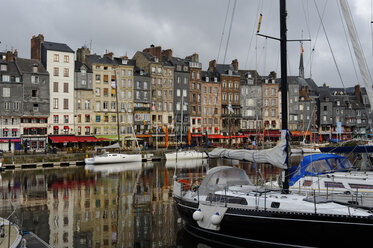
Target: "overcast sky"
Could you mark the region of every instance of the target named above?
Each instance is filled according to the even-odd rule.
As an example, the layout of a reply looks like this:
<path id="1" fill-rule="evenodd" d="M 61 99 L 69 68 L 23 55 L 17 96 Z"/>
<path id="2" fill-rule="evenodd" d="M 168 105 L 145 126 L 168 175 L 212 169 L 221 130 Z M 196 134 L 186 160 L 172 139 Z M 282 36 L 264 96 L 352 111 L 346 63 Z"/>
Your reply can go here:
<path id="1" fill-rule="evenodd" d="M 279 42 L 261 37 L 255 36 L 259 13 L 264 14 L 260 33 L 272 36 L 279 37 L 279 0 L 237 0 L 232 26 L 229 44 L 227 42 L 234 4 L 234 0 L 73 0 L 0 0 L 2 12 L 0 16 L 1 29 L 0 42 L 0 51 L 17 49 L 20 57 L 30 58 L 30 37 L 43 33 L 46 41 L 66 43 L 74 50 L 84 45 L 91 48 L 91 53 L 104 54 L 106 50 L 114 52 L 115 57 L 125 55 L 131 58 L 136 51 L 142 50 L 152 44 L 166 49 L 172 48 L 174 56 L 183 58 L 197 52 L 205 70 L 210 60 L 219 58 L 218 63 L 224 63 L 224 55 L 227 47 L 225 63 L 229 63 L 234 59 L 238 59 L 240 69 L 256 69 L 262 75 L 268 75 L 270 71 L 276 71 L 280 76 L 280 61 Z M 357 66 L 355 74 L 353 61 L 355 57 L 352 50 L 353 59 L 350 55 L 339 11 L 338 0 L 287 0 L 288 18 L 288 39 L 312 38 L 312 42 L 304 42 L 304 60 L 306 77 L 312 77 L 319 86 L 325 83 L 334 87 L 353 86 L 358 82 L 363 85 Z M 372 0 L 348 0 L 370 72 L 373 64 L 371 21 Z M 298 75 L 300 48 L 300 42 L 290 42 L 288 46 L 288 75 Z M 324 26 L 341 73 L 342 85 L 315 6 L 315 1 L 323 18 Z M 222 36 L 228 5 L 229 10 L 224 32 Z"/>

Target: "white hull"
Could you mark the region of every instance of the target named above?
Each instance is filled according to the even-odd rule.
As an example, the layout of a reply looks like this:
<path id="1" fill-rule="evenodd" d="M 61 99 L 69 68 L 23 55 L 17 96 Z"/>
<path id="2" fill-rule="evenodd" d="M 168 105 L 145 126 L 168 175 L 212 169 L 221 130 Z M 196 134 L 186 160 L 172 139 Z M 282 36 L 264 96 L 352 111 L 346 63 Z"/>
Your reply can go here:
<path id="1" fill-rule="evenodd" d="M 90 164 L 85 165 L 85 169 L 89 171 L 95 172 L 99 172 L 105 174 L 109 174 L 121 172 L 126 171 L 139 171 L 143 168 L 149 168 L 153 167 L 153 163 L 149 162 L 144 163 L 140 162 L 130 162 L 126 163 L 122 163 L 108 164 L 103 164 L 99 166 L 97 166 Z"/>
<path id="2" fill-rule="evenodd" d="M 169 153 L 165 154 L 167 160 L 171 160 L 193 159 L 197 159 L 206 158 L 208 157 L 206 153 L 202 152 L 194 151 L 179 151 L 181 152 L 177 152 Z"/>
<path id="3" fill-rule="evenodd" d="M 92 158 L 86 158 L 85 161 L 86 164 L 107 164 L 120 163 L 137 162 L 141 162 L 142 160 L 142 155 L 140 154 L 122 154 L 110 153 L 106 153 L 101 155 L 95 156 Z"/>
<path id="4" fill-rule="evenodd" d="M 338 172 L 314 176 L 306 176 L 298 180 L 294 185 L 290 187 L 291 191 L 303 194 L 311 194 L 315 193 L 318 195 L 324 196 L 330 199 L 346 202 L 353 202 L 366 206 L 373 207 L 373 173 L 367 172 L 359 172 Z M 269 182 L 265 186 L 279 188 L 277 182 Z"/>

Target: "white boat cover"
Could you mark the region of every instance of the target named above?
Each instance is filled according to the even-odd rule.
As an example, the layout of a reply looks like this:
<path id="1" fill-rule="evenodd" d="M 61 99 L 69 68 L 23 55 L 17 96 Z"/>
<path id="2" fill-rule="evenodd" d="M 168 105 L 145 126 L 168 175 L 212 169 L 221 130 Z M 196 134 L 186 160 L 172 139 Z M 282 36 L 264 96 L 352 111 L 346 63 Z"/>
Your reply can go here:
<path id="1" fill-rule="evenodd" d="M 226 158 L 231 159 L 242 160 L 259 163 L 268 163 L 282 169 L 287 169 L 285 163 L 287 159 L 287 151 L 286 153 L 287 141 L 286 137 L 288 134 L 288 130 L 281 130 L 281 139 L 278 145 L 277 144 L 274 148 L 262 150 L 257 150 L 235 149 L 216 148 L 210 152 L 208 154 L 210 158 Z"/>

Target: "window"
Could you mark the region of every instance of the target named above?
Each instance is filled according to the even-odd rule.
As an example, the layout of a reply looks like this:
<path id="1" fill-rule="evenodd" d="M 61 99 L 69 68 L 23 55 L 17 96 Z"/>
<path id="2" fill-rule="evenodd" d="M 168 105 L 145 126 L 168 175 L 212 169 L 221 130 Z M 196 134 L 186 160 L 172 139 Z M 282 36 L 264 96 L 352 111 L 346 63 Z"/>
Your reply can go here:
<path id="1" fill-rule="evenodd" d="M 58 109 L 58 98 L 53 98 L 53 109 Z"/>
<path id="2" fill-rule="evenodd" d="M 101 116 L 100 115 L 96 115 L 96 122 L 100 122 L 101 120 Z"/>
<path id="3" fill-rule="evenodd" d="M 2 71 L 7 71 L 7 65 L 3 64 L 1 64 L 0 69 Z"/>
<path id="4" fill-rule="evenodd" d="M 63 99 L 64 101 L 63 100 L 64 105 L 63 108 L 65 109 L 69 109 L 68 104 L 68 99 Z"/>
<path id="5" fill-rule="evenodd" d="M 100 81 L 100 74 L 96 74 L 95 77 L 96 81 Z"/>
<path id="6" fill-rule="evenodd" d="M 5 110 L 10 110 L 10 102 L 5 102 L 4 105 Z"/>
<path id="7" fill-rule="evenodd" d="M 38 97 L 39 93 L 38 95 L 38 91 L 39 90 L 36 89 L 32 90 L 32 97 Z"/>
<path id="8" fill-rule="evenodd" d="M 59 62 L 59 55 L 58 54 L 54 54 L 53 59 L 54 62 Z"/>
<path id="9" fill-rule="evenodd" d="M 96 111 L 100 111 L 101 102 L 100 104 L 100 102 L 96 102 Z"/>
<path id="10" fill-rule="evenodd" d="M 58 67 L 54 67 L 53 70 L 53 75 L 55 76 L 59 76 L 59 68 Z"/>
<path id="11" fill-rule="evenodd" d="M 31 83 L 34 84 L 38 84 L 39 82 L 39 77 L 37 76 L 31 76 Z"/>
<path id="12" fill-rule="evenodd" d="M 10 97 L 10 88 L 3 88 L 3 97 Z"/>
<path id="13" fill-rule="evenodd" d="M 81 82 L 82 85 L 86 85 L 86 80 L 83 79 Z"/>
<path id="14" fill-rule="evenodd" d="M 85 100 L 85 109 L 88 110 L 90 109 L 90 100 Z"/>
<path id="15" fill-rule="evenodd" d="M 69 68 L 64 68 L 64 77 L 69 77 Z"/>
<path id="16" fill-rule="evenodd" d="M 54 82 L 53 85 L 53 92 L 58 92 L 58 82 Z"/>
<path id="17" fill-rule="evenodd" d="M 10 76 L 8 75 L 2 75 L 2 81 L 5 82 L 10 82 Z"/>
<path id="18" fill-rule="evenodd" d="M 69 85 L 66 81 L 64 84 L 64 93 L 68 93 L 69 92 L 68 87 L 69 89 Z"/>
<path id="19" fill-rule="evenodd" d="M 69 63 L 69 56 L 68 55 L 64 55 L 64 63 Z"/>
<path id="20" fill-rule="evenodd" d="M 37 104 L 33 104 L 33 111 L 38 112 L 39 110 L 39 105 Z"/>
<path id="21" fill-rule="evenodd" d="M 108 109 L 108 103 L 109 102 L 105 101 L 103 103 L 103 109 L 106 110 Z"/>
<path id="22" fill-rule="evenodd" d="M 64 123 L 67 123 L 65 124 L 69 123 L 69 116 L 68 115 L 64 115 Z"/>

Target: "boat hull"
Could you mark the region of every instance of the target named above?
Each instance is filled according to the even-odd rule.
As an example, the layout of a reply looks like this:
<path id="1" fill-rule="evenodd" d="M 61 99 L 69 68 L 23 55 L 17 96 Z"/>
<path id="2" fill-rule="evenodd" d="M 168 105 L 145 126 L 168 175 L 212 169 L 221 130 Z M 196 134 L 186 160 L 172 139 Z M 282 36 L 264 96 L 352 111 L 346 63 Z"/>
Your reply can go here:
<path id="1" fill-rule="evenodd" d="M 208 157 L 206 153 L 202 152 L 194 151 L 180 151 L 182 152 L 177 152 L 169 153 L 165 154 L 165 156 L 167 160 L 174 160 L 179 159 L 177 160 L 188 159 L 197 159 L 206 158 Z"/>
<path id="2" fill-rule="evenodd" d="M 140 154 L 118 154 L 118 156 L 105 157 L 101 157 L 97 156 L 93 158 L 86 158 L 85 161 L 86 164 L 92 164 L 97 165 L 104 164 L 123 163 L 137 162 L 141 162 L 142 160 L 142 155 Z"/>
<path id="3" fill-rule="evenodd" d="M 334 246 L 350 244 L 355 245 L 368 243 L 373 229 L 373 219 L 368 217 L 366 218 L 360 218 L 344 216 L 313 214 L 304 214 L 292 212 L 287 212 L 269 211 L 252 209 L 228 208 L 221 222 L 219 231 L 208 230 L 200 227 L 192 216 L 198 207 L 198 203 L 190 202 L 174 197 L 178 211 L 181 216 L 185 221 L 190 230 L 195 231 L 199 235 L 214 240 L 218 239 L 227 243 L 243 246 L 254 243 L 280 247 L 292 245 L 297 246 Z"/>

